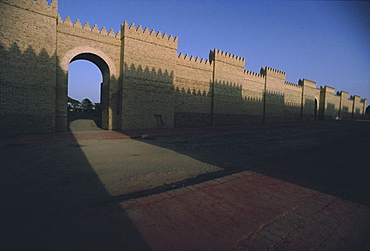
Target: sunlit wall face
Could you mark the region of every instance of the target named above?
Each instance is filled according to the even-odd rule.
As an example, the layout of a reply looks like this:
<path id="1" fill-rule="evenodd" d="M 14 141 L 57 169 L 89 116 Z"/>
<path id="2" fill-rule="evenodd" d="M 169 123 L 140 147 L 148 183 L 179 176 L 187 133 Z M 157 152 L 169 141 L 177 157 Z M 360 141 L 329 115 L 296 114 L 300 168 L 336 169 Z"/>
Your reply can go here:
<path id="1" fill-rule="evenodd" d="M 246 58 L 246 69 L 257 73 L 261 67 L 269 66 L 287 72 L 287 82 L 295 83 L 300 79 L 305 78 L 317 82 L 319 86 L 329 85 L 334 87 L 338 90 L 348 91 L 351 95 L 358 95 L 362 97 L 370 97 L 370 86 L 366 80 L 370 78 L 369 63 L 369 23 L 370 1 L 271 1 L 267 3 L 263 1 L 224 1 L 220 0 L 208 1 L 102 1 L 94 0 L 86 1 L 60 0 L 58 11 L 63 19 L 68 15 L 73 20 L 80 19 L 82 23 L 87 22 L 111 29 L 117 32 L 124 20 L 169 34 L 179 37 L 179 53 L 187 54 L 202 58 L 208 58 L 209 50 L 215 48 Z"/>

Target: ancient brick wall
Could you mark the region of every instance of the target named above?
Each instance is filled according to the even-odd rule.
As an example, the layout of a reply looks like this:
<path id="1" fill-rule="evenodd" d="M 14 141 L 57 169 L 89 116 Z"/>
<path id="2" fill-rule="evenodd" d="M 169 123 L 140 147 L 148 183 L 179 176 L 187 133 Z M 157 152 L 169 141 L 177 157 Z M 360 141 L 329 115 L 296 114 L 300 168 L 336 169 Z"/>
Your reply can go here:
<path id="1" fill-rule="evenodd" d="M 247 124 L 257 124 L 263 122 L 264 112 L 264 99 L 265 79 L 265 75 L 260 74 L 249 71 L 244 71 L 244 79 L 242 85 L 243 90 L 242 93 L 245 104 L 245 115 L 247 118 Z"/>
<path id="2" fill-rule="evenodd" d="M 318 119 L 319 107 L 320 95 L 320 91 L 316 86 L 316 82 L 305 79 L 301 79 L 298 84 L 302 86 L 302 104 L 301 117 L 303 121 L 307 121 L 314 120 Z"/>
<path id="3" fill-rule="evenodd" d="M 284 111 L 283 118 L 281 118 L 285 121 L 298 121 L 301 119 L 302 113 L 301 115 L 302 109 L 302 86 L 300 85 L 295 84 L 287 82 L 285 82 L 284 85 Z"/>
<path id="4" fill-rule="evenodd" d="M 173 128 L 174 122 L 174 109 L 175 105 L 174 96 L 174 74 L 178 47 L 177 38 L 156 32 L 154 30 L 144 29 L 141 26 L 135 27 L 134 23 L 129 26 L 126 21 L 122 27 L 122 85 L 122 110 L 121 129 L 168 128 Z"/>
<path id="5" fill-rule="evenodd" d="M 284 92 L 285 88 L 284 84 L 286 79 L 286 73 L 269 67 L 261 68 L 261 74 L 265 74 L 264 104 L 264 122 L 268 123 L 275 122 L 279 122 L 283 121 L 284 113 Z"/>
<path id="6" fill-rule="evenodd" d="M 340 103 L 340 118 L 344 119 L 348 119 L 352 118 L 353 108 L 353 99 L 350 99 L 349 97 L 349 93 L 347 92 L 341 91 L 339 94 L 341 98 Z"/>
<path id="7" fill-rule="evenodd" d="M 368 105 L 367 100 L 366 98 L 362 98 L 361 100 L 360 98 L 360 112 L 359 116 L 360 118 L 364 118 L 366 113 L 367 103 Z M 361 104 L 362 106 L 362 112 L 361 109 Z"/>
<path id="8" fill-rule="evenodd" d="M 213 66 L 209 60 L 191 57 L 180 53 L 176 60 L 174 85 L 175 95 L 175 102 L 174 127 L 210 126 L 212 123 L 212 89 Z"/>
<path id="9" fill-rule="evenodd" d="M 213 125 L 229 125 L 242 124 L 247 122 L 246 111 L 246 106 L 243 97 L 243 90 L 242 86 L 244 74 L 245 59 L 226 52 L 214 49 L 210 54 L 210 59 L 213 65 L 213 81 L 212 85 L 213 95 L 213 105 L 212 109 L 213 115 Z"/>
<path id="10" fill-rule="evenodd" d="M 364 117 L 366 107 L 367 103 L 367 99 L 361 99 L 360 96 L 355 95 L 348 98 L 349 94 L 343 91 L 335 93 L 335 89 L 333 87 L 325 86 L 320 88 L 319 119 L 347 119 L 351 118 L 358 119 Z"/>
<path id="11" fill-rule="evenodd" d="M 89 23 L 81 24 L 79 20 L 72 22 L 68 16 L 64 21 L 58 16 L 57 23 L 57 50 L 58 62 L 62 72 L 58 74 L 57 83 L 57 115 L 56 119 L 57 131 L 64 131 L 66 126 L 67 116 L 65 105 L 67 102 L 67 93 L 68 83 L 66 78 L 69 65 L 73 60 L 83 59 L 91 61 L 98 66 L 103 75 L 101 107 L 102 111 L 102 125 L 104 129 L 119 129 L 119 89 L 120 62 L 121 42 L 121 30 L 116 33 L 111 29 L 108 32 L 105 27 L 99 28 L 96 24 L 91 27 Z"/>
<path id="12" fill-rule="evenodd" d="M 68 67 L 72 61 L 80 59 L 89 60 L 98 66 L 103 76 L 102 91 L 102 124 L 104 129 L 134 129 L 183 127 L 267 123 L 321 119 L 360 118 L 364 116 L 367 100 L 355 95 L 350 97 L 348 93 L 343 91 L 336 94 L 334 88 L 327 86 L 316 88 L 316 83 L 306 79 L 299 80 L 298 84 L 286 82 L 286 73 L 269 67 L 261 68 L 260 74 L 245 70 L 245 59 L 226 52 L 214 49 L 210 51 L 209 59 L 200 59 L 177 53 L 179 38 L 159 32 L 124 22 L 118 32 L 86 23 L 82 25 L 79 20 L 71 21 L 68 16 L 64 21 L 57 15 L 57 0 L 50 4 L 43 0 L 0 0 L 0 135 L 10 135 L 28 133 L 43 133 L 67 130 L 67 111 Z"/>
<path id="13" fill-rule="evenodd" d="M 340 106 L 340 96 L 339 96 L 335 94 L 335 90 L 333 87 L 325 86 L 320 88 L 320 114 L 319 112 L 320 119 L 337 119 L 339 118 Z"/>
<path id="14" fill-rule="evenodd" d="M 0 107 L 0 115 L 1 119 L 0 128 L 0 135 L 9 135 L 23 133 L 34 133 L 55 132 L 55 127 L 56 75 L 57 68 L 56 49 L 56 28 L 57 2 L 55 1 L 49 6 L 46 1 L 12 0 L 0 0 L 0 7 Z"/>
<path id="15" fill-rule="evenodd" d="M 358 119 L 363 117 L 365 104 L 364 100 L 361 100 L 360 96 L 356 95 L 355 94 L 352 98 L 353 100 L 353 114 L 352 118 Z"/>

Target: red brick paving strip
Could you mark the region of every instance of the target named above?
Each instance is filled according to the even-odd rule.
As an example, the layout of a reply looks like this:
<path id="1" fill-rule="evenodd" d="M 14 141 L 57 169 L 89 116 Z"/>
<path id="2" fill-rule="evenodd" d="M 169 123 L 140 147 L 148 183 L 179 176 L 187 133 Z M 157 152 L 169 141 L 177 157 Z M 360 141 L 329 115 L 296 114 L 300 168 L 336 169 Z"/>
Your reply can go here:
<path id="1" fill-rule="evenodd" d="M 260 174 L 248 171 L 196 185 L 121 203 L 127 214 L 153 250 L 303 250 L 325 250 L 332 248 L 347 249 L 363 243 L 370 243 L 365 238 L 370 231 L 370 209 L 366 207 Z"/>

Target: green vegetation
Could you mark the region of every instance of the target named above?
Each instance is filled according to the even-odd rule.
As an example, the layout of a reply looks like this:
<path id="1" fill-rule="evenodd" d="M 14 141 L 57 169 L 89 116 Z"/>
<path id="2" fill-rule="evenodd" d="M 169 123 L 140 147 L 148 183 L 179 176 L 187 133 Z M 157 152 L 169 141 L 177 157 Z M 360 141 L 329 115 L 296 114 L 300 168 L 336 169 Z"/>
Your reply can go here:
<path id="1" fill-rule="evenodd" d="M 68 104 L 67 102 L 68 111 L 73 112 L 100 112 L 100 103 L 93 103 L 87 98 L 83 99 L 81 102 L 72 98 L 68 97 Z"/>

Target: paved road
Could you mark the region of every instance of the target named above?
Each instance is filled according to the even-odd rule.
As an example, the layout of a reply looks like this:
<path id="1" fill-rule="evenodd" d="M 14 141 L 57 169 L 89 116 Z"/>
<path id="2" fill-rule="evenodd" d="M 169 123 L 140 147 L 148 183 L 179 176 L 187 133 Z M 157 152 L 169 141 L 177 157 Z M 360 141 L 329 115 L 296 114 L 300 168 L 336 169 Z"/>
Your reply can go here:
<path id="1" fill-rule="evenodd" d="M 234 131 L 229 128 L 213 128 L 206 130 L 191 130 L 199 133 L 187 134 L 187 130 L 127 132 L 77 132 L 65 134 L 26 136 L 8 140 L 2 144 L 0 155 L 1 207 L 1 247 L 5 250 L 36 249 L 107 250 L 266 250 L 297 249 L 301 250 L 362 249 L 370 248 L 369 236 L 370 230 L 370 189 L 368 182 L 370 177 L 368 153 L 370 149 L 370 121 L 334 121 L 333 122 L 298 124 L 279 126 L 249 127 L 242 131 Z M 135 137 L 147 133 L 151 135 L 145 138 Z"/>
<path id="2" fill-rule="evenodd" d="M 73 132 L 86 131 L 102 131 L 102 129 L 101 128 L 97 126 L 96 122 L 94 119 L 90 119 L 87 118 L 83 119 L 78 119 L 74 120 L 69 123 L 69 130 Z"/>

